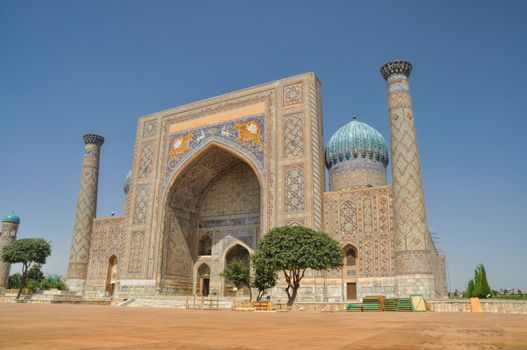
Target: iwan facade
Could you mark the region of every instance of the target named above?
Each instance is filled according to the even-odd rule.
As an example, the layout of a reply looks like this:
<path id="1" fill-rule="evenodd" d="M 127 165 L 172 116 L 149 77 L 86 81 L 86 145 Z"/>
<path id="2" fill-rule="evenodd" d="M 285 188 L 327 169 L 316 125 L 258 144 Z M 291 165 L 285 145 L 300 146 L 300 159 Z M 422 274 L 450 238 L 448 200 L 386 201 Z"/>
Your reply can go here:
<path id="1" fill-rule="evenodd" d="M 122 298 L 191 295 L 232 296 L 241 293 L 220 275 L 226 263 L 236 257 L 246 259 L 256 248 L 260 237 L 273 227 L 288 225 L 301 225 L 325 231 L 341 243 L 344 257 L 344 269 L 332 271 L 309 271 L 303 281 L 298 301 L 340 301 L 358 299 L 366 295 L 406 296 L 420 293 L 430 300 L 446 295 L 445 258 L 435 248 L 427 224 L 423 189 L 408 79 L 413 65 L 407 61 L 392 61 L 381 66 L 381 74 L 387 82 L 391 146 L 390 153 L 382 135 L 371 127 L 354 119 L 335 133 L 324 148 L 321 84 L 312 72 L 253 87 L 142 117 L 138 124 L 132 169 L 126 181 L 126 209 L 123 216 L 96 217 L 99 157 L 104 138 L 93 134 L 84 135 L 85 150 L 68 273 L 68 286 L 88 297 L 111 295 Z M 283 289 L 279 286 L 268 292 L 273 299 L 285 299 Z M 386 173 L 391 161 L 393 184 L 386 184 Z M 329 191 L 325 192 L 325 166 L 329 172 Z"/>

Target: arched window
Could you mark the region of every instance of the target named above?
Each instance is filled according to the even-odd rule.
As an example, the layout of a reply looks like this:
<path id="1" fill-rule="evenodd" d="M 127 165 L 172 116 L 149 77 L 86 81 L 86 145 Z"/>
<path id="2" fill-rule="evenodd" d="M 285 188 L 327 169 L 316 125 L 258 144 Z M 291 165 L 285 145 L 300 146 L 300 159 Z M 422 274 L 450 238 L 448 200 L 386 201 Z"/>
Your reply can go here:
<path id="1" fill-rule="evenodd" d="M 199 255 L 211 255 L 211 246 L 212 246 L 210 237 L 207 235 L 206 235 L 202 237 L 199 242 Z"/>
<path id="2" fill-rule="evenodd" d="M 355 248 L 350 246 L 350 247 L 347 248 L 345 252 L 345 262 L 346 266 L 356 266 L 357 264 L 357 252 Z"/>

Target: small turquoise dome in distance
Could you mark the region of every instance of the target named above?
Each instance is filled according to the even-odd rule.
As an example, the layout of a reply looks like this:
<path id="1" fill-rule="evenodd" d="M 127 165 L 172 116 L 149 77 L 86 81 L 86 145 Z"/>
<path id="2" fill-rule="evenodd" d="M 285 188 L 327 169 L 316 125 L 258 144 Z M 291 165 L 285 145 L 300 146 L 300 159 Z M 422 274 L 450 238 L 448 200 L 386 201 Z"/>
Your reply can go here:
<path id="1" fill-rule="evenodd" d="M 326 165 L 329 170 L 334 166 L 347 161 L 361 158 L 379 162 L 386 167 L 388 163 L 388 152 L 386 143 L 384 137 L 376 130 L 370 126 L 357 120 L 353 116 L 353 120 L 339 129 L 330 139 L 325 151 Z"/>
<path id="2" fill-rule="evenodd" d="M 16 215 L 13 212 L 12 214 L 6 215 L 2 220 L 2 222 L 7 222 L 18 223 L 16 224 L 20 223 L 20 218 Z"/>
<path id="3" fill-rule="evenodd" d="M 132 170 L 130 170 L 126 176 L 125 179 L 124 183 L 124 187 L 123 189 L 125 194 L 128 194 L 131 182 Z"/>

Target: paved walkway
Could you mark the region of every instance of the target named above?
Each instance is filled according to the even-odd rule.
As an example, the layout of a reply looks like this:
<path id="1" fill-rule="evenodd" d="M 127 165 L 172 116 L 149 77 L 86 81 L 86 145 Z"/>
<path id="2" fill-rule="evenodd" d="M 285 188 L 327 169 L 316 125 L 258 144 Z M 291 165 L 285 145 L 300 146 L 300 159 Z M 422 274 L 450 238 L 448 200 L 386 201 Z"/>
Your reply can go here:
<path id="1" fill-rule="evenodd" d="M 451 350 L 500 349 L 527 350 L 527 317 L 523 315 L 454 313 L 357 313 L 291 312 L 285 313 L 257 312 L 209 311 L 153 308 L 135 308 L 98 306 L 33 304 L 0 304 L 0 349 L 205 349 L 287 349 L 374 349 L 407 350 L 418 349 L 433 350 L 446 349 Z"/>

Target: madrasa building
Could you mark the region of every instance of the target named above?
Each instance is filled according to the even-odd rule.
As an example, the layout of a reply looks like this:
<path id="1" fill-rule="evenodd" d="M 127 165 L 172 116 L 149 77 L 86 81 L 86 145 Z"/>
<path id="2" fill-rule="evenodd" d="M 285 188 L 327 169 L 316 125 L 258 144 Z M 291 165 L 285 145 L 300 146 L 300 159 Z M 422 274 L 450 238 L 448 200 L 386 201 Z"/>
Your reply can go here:
<path id="1" fill-rule="evenodd" d="M 138 122 L 132 168 L 125 182 L 126 202 L 123 216 L 96 217 L 99 159 L 104 137 L 92 134 L 84 135 L 84 155 L 67 278 L 68 286 L 88 298 L 112 295 L 124 298 L 182 296 L 205 296 L 228 297 L 242 293 L 220 275 L 226 264 L 234 258 L 246 259 L 256 249 L 260 238 L 273 227 L 301 225 L 326 232 L 341 244 L 344 262 L 343 269 L 328 271 L 307 271 L 296 301 L 341 301 L 359 299 L 367 295 L 385 295 L 391 297 L 406 297 L 411 294 L 420 294 L 429 300 L 446 296 L 445 256 L 436 249 L 428 228 L 413 112 L 408 79 L 413 66 L 409 61 L 397 60 L 383 64 L 380 71 L 387 84 L 391 152 L 383 136 L 374 128 L 355 119 L 340 128 L 324 146 L 321 83 L 314 73 L 307 73 L 252 87 L 141 117 Z M 273 299 L 286 299 L 284 290 L 280 285 L 268 291 Z M 387 184 L 387 170 L 390 161 L 393 184 Z M 324 188 L 329 174 L 329 192 Z"/>

